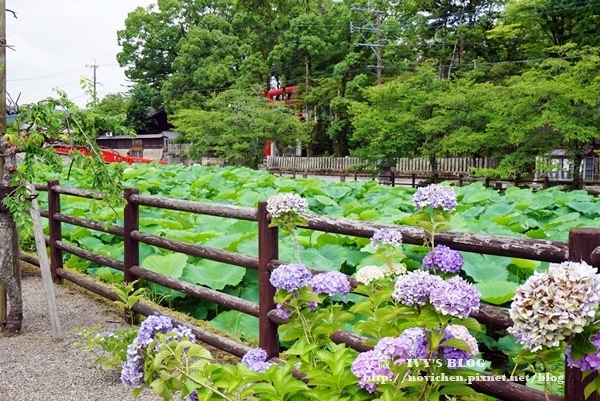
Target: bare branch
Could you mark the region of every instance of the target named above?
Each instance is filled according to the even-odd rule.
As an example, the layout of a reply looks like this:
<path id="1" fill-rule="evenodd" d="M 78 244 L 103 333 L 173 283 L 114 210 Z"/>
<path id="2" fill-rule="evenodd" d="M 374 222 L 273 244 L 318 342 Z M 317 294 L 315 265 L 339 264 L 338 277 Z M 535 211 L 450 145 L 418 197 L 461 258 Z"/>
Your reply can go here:
<path id="1" fill-rule="evenodd" d="M 17 16 L 16 12 L 9 9 L 5 9 L 6 12 L 8 12 L 12 13 L 15 19 L 18 19 Z"/>

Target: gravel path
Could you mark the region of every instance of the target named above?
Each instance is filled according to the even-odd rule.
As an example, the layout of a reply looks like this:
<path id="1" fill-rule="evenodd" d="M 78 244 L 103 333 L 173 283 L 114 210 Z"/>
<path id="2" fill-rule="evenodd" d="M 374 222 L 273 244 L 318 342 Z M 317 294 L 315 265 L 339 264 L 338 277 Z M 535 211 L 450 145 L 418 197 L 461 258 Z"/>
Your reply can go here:
<path id="1" fill-rule="evenodd" d="M 52 337 L 47 305 L 42 281 L 40 275 L 23 270 L 22 284 L 24 307 L 24 320 L 21 334 L 14 337 L 5 337 L 0 334 L 0 401 L 123 401 L 134 400 L 130 390 L 121 384 L 118 371 L 105 371 L 93 363 L 94 354 L 74 348 L 75 342 L 83 342 L 83 337 L 76 333 L 77 328 L 91 328 L 96 325 L 101 325 L 100 331 L 115 331 L 124 326 L 121 317 L 100 300 L 69 285 L 55 285 L 58 312 L 64 338 L 56 342 Z M 148 389 L 137 399 L 143 401 L 163 400 L 153 395 Z"/>

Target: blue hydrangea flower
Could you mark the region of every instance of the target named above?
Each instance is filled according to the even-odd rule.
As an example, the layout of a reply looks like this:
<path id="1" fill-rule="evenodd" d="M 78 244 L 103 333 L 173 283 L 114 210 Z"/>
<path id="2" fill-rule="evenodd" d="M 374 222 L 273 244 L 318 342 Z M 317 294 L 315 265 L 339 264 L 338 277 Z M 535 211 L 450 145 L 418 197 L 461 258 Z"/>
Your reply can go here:
<path id="1" fill-rule="evenodd" d="M 166 316 L 158 315 L 150 315 L 141 323 L 136 337 L 128 347 L 127 352 L 127 358 L 121 370 L 121 380 L 123 384 L 129 387 L 140 387 L 144 385 L 143 378 L 143 368 L 145 360 L 145 354 L 149 344 L 155 339 L 158 333 L 164 333 L 173 332 L 174 335 L 168 337 L 167 340 L 174 340 L 181 341 L 184 337 L 189 339 L 194 343 L 195 337 L 190 328 L 180 325 L 174 327 L 170 318 Z M 157 343 L 156 347 L 160 346 Z"/>
<path id="2" fill-rule="evenodd" d="M 442 342 L 453 338 L 459 339 L 465 341 L 468 345 L 471 351 L 466 351 L 448 346 L 440 346 L 438 350 L 441 358 L 447 363 L 451 361 L 455 363 L 449 365 L 450 368 L 456 368 L 464 365 L 465 361 L 473 358 L 478 354 L 479 350 L 477 341 L 469 332 L 467 328 L 461 325 L 451 325 L 446 326 L 442 340 Z"/>
<path id="3" fill-rule="evenodd" d="M 379 340 L 374 348 L 377 351 L 389 358 L 394 359 L 398 358 L 402 360 L 402 362 L 398 362 L 402 364 L 404 359 L 406 356 L 405 344 L 400 337 L 384 337 Z"/>
<path id="4" fill-rule="evenodd" d="M 293 264 L 281 265 L 272 271 L 270 281 L 277 291 L 283 289 L 291 293 L 303 287 L 310 285 L 312 277 L 312 275 L 305 265 L 298 263 L 291 263 Z"/>
<path id="5" fill-rule="evenodd" d="M 427 358 L 429 349 L 425 333 L 422 328 L 415 327 L 404 330 L 398 337 L 385 337 L 379 340 L 374 349 L 394 362 L 399 364 L 403 363 L 408 359 L 423 359 Z"/>
<path id="6" fill-rule="evenodd" d="M 463 265 L 463 259 L 460 253 L 444 245 L 437 245 L 434 250 L 427 253 L 423 260 L 423 267 L 430 270 L 440 270 L 445 273 L 457 273 Z"/>
<path id="7" fill-rule="evenodd" d="M 595 372 L 600 370 L 600 331 L 590 337 L 591 343 L 596 347 L 597 353 L 593 354 L 589 354 L 585 355 L 582 359 L 576 361 L 572 359 L 571 350 L 572 352 L 572 345 L 568 345 L 566 352 L 566 360 L 569 366 L 578 368 L 584 371 Z"/>
<path id="8" fill-rule="evenodd" d="M 416 270 L 397 277 L 392 298 L 401 303 L 408 306 L 418 305 L 422 306 L 426 304 L 429 299 L 430 292 L 444 281 L 440 277 L 432 275 L 427 272 L 420 270 Z"/>
<path id="9" fill-rule="evenodd" d="M 272 363 L 267 362 L 268 356 L 267 352 L 261 348 L 256 348 L 252 349 L 245 354 L 242 359 L 242 363 L 243 363 L 250 369 L 257 372 L 264 372 Z"/>
<path id="10" fill-rule="evenodd" d="M 370 393 L 375 392 L 377 385 L 385 380 L 393 379 L 394 375 L 387 366 L 389 362 L 387 357 L 380 352 L 375 350 L 371 350 L 366 352 L 360 353 L 354 361 L 351 367 L 351 372 L 359 379 L 358 386 L 365 389 Z"/>
<path id="11" fill-rule="evenodd" d="M 160 332 L 162 333 L 166 333 L 172 330 L 173 326 L 170 318 L 166 316 L 158 315 L 150 315 L 142 322 L 139 328 L 137 337 L 134 341 L 142 345 L 147 346 L 155 337 L 156 333 Z"/>
<path id="12" fill-rule="evenodd" d="M 305 213 L 308 209 L 308 202 L 299 195 L 291 193 L 287 193 L 285 194 L 280 194 L 272 196 L 268 199 L 266 208 L 273 219 L 287 214 L 296 213 Z"/>
<path id="13" fill-rule="evenodd" d="M 289 319 L 293 312 L 282 304 L 277 302 L 276 307 L 276 312 L 277 316 L 283 319 Z"/>
<path id="14" fill-rule="evenodd" d="M 402 244 L 402 235 L 400 231 L 388 228 L 379 228 L 374 234 L 371 238 L 371 243 L 372 247 L 376 248 L 381 245 L 392 245 L 397 246 Z"/>
<path id="15" fill-rule="evenodd" d="M 413 202 L 417 210 L 421 210 L 427 207 L 436 208 L 440 208 L 446 211 L 453 211 L 456 207 L 457 202 L 454 190 L 450 187 L 437 184 L 431 184 L 427 186 L 419 188 L 413 196 Z"/>
<path id="16" fill-rule="evenodd" d="M 438 311 L 445 315 L 450 315 L 462 319 L 466 318 L 479 311 L 481 293 L 472 285 L 459 276 L 456 276 L 448 280 L 443 280 L 436 286 L 432 290 L 430 294 L 430 302 Z"/>
<path id="17" fill-rule="evenodd" d="M 351 287 L 346 275 L 337 271 L 333 271 L 329 272 L 317 274 L 313 276 L 311 281 L 312 291 L 316 294 L 325 294 L 332 296 L 339 293 L 345 296 L 350 292 Z"/>
<path id="18" fill-rule="evenodd" d="M 404 345 L 405 355 L 404 359 L 427 359 L 429 354 L 429 348 L 426 336 L 424 330 L 418 327 L 413 327 L 405 330 L 400 334 L 399 338 Z"/>
<path id="19" fill-rule="evenodd" d="M 193 391 L 193 392 L 189 394 L 185 401 L 199 401 L 199 400 L 198 396 L 197 391 Z"/>
<path id="20" fill-rule="evenodd" d="M 127 347 L 127 358 L 122 368 L 120 379 L 123 384 L 128 387 L 140 387 L 144 386 L 143 377 L 144 353 L 145 347 L 138 343 L 134 342 Z"/>

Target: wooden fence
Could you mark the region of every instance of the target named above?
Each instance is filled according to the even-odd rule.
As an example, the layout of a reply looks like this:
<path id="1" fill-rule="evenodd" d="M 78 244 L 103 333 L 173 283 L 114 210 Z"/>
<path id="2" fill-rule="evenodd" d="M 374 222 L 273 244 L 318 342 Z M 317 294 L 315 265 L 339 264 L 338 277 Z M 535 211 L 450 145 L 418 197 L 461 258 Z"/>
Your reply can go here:
<path id="1" fill-rule="evenodd" d="M 356 167 L 365 161 L 355 157 L 290 157 L 268 156 L 266 162 L 266 167 L 268 171 L 275 172 L 293 172 L 315 174 L 327 174 L 338 175 L 344 173 L 347 175 L 351 175 L 357 170 Z M 472 168 L 492 168 L 497 167 L 499 161 L 489 158 L 437 158 L 438 170 L 441 174 L 450 175 L 467 174 L 471 173 Z M 431 172 L 431 165 L 429 159 L 425 158 L 398 158 L 395 166 L 396 172 L 411 173 L 418 173 L 423 176 L 428 176 Z M 365 172 L 371 174 L 372 171 Z"/>
<path id="2" fill-rule="evenodd" d="M 129 282 L 140 278 L 183 292 L 188 295 L 257 317 L 259 321 L 259 345 L 272 357 L 279 356 L 278 325 L 286 321 L 276 316 L 273 298 L 275 291 L 269 281 L 271 271 L 283 262 L 278 259 L 278 228 L 269 226 L 270 220 L 266 210 L 266 202 L 262 202 L 255 208 L 169 199 L 153 196 L 139 195 L 137 189 L 125 189 L 124 226 L 107 226 L 102 222 L 61 214 L 61 194 L 92 199 L 101 199 L 98 192 L 62 186 L 56 181 L 49 181 L 47 185 L 36 185 L 37 191 L 48 191 L 48 209 L 40 213 L 49 220 L 49 236 L 46 241 L 50 248 L 51 270 L 55 281 L 65 279 L 112 300 L 119 299 L 115 293 L 91 280 L 71 272 L 63 267 L 63 253 L 68 253 L 124 272 L 125 280 Z M 139 206 L 151 207 L 258 222 L 258 257 L 183 242 L 143 232 L 139 228 Z M 436 243 L 449 246 L 456 250 L 550 262 L 561 262 L 566 260 L 583 261 L 600 266 L 600 229 L 572 229 L 568 243 L 531 239 L 456 232 L 446 232 L 436 236 Z M 259 271 L 259 302 L 255 303 L 227 294 L 155 273 L 139 266 L 139 243 L 149 244 L 172 251 Z M 404 242 L 410 244 L 423 244 L 424 230 L 414 227 L 371 223 L 347 219 L 308 215 L 307 220 L 308 229 L 365 238 L 370 238 L 378 228 L 392 227 L 402 232 Z M 62 238 L 62 223 L 70 224 L 115 235 L 124 238 L 124 261 L 93 253 L 67 243 Z M 548 395 L 513 381 L 475 381 L 471 385 L 476 391 L 509 401 L 561 401 L 562 397 Z M 191 327 L 198 340 L 240 357 L 248 351 L 249 347 L 199 327 Z M 483 304 L 475 317 L 479 322 L 495 328 L 508 328 L 512 323 L 507 309 Z M 565 401 L 584 401 L 580 370 L 566 368 Z M 335 342 L 344 343 L 360 351 L 368 349 L 364 338 L 348 332 L 340 331 L 331 336 Z M 132 308 L 135 312 L 145 315 L 161 313 L 149 305 L 139 302 Z M 24 261 L 35 262 L 31 257 L 23 256 Z M 187 324 L 178 319 L 172 318 L 178 324 Z"/>

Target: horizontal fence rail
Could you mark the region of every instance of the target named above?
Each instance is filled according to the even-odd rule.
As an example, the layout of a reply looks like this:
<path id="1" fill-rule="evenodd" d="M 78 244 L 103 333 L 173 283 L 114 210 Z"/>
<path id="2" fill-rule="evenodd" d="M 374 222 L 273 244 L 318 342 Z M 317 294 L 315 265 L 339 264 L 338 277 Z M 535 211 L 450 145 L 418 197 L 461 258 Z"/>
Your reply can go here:
<path id="1" fill-rule="evenodd" d="M 335 173 L 346 172 L 349 174 L 358 170 L 358 167 L 365 164 L 365 161 L 356 157 L 298 157 L 276 156 L 268 156 L 266 162 L 266 168 L 270 171 L 287 171 L 306 172 L 310 173 L 315 172 L 330 172 Z M 441 174 L 456 174 L 460 173 L 467 174 L 471 173 L 473 168 L 494 168 L 498 166 L 498 161 L 490 158 L 437 158 L 438 170 Z M 397 172 L 407 173 L 420 172 L 427 176 L 431 171 L 431 164 L 429 158 L 398 158 L 394 167 Z"/>
<path id="2" fill-rule="evenodd" d="M 278 259 L 278 228 L 269 226 L 270 218 L 266 210 L 266 202 L 260 202 L 258 208 L 252 208 L 141 195 L 134 189 L 125 189 L 124 226 L 107 226 L 101 222 L 65 215 L 60 212 L 60 195 L 76 196 L 91 199 L 103 199 L 100 192 L 60 186 L 57 181 L 49 181 L 47 185 L 36 185 L 37 191 L 48 191 L 48 210 L 40 213 L 49 219 L 49 236 L 46 240 L 50 247 L 53 276 L 55 280 L 65 279 L 112 300 L 117 300 L 116 294 L 91 280 L 70 272 L 63 267 L 63 252 L 124 272 L 126 282 L 142 279 L 180 291 L 192 297 L 206 301 L 259 318 L 259 344 L 273 359 L 279 356 L 278 325 L 287 322 L 276 315 L 273 297 L 275 291 L 269 281 L 271 271 L 284 262 Z M 258 242 L 258 257 L 184 242 L 143 232 L 139 227 L 139 206 L 167 209 L 190 213 L 257 222 Z M 584 260 L 596 264 L 600 262 L 600 229 L 575 229 L 570 232 L 569 243 L 542 240 L 460 232 L 446 232 L 436 235 L 436 242 L 463 251 L 551 262 L 561 262 L 567 260 Z M 176 252 L 258 271 L 259 275 L 259 303 L 254 303 L 235 296 L 153 272 L 140 266 L 139 251 L 140 242 Z M 387 227 L 399 230 L 405 243 L 419 245 L 424 243 L 425 233 L 421 228 L 359 221 L 306 214 L 307 229 L 370 239 L 377 229 Z M 122 237 L 124 242 L 124 261 L 96 254 L 63 241 L 61 226 L 64 222 L 70 224 Z M 471 384 L 476 391 L 506 400 L 562 400 L 563 397 L 547 396 L 542 392 L 516 383 L 490 380 Z M 204 329 L 191 326 L 199 340 L 237 356 L 244 356 L 249 347 Z M 482 304 L 479 313 L 474 317 L 481 323 L 501 329 L 511 326 L 512 322 L 506 308 Z M 331 336 L 333 341 L 346 344 L 359 351 L 370 350 L 365 337 L 344 331 L 338 331 Z M 583 400 L 579 370 L 567 369 L 570 383 L 567 387 L 565 400 Z M 139 302 L 132 310 L 144 315 L 159 314 L 158 310 Z M 24 255 L 23 260 L 35 263 L 35 258 Z"/>

